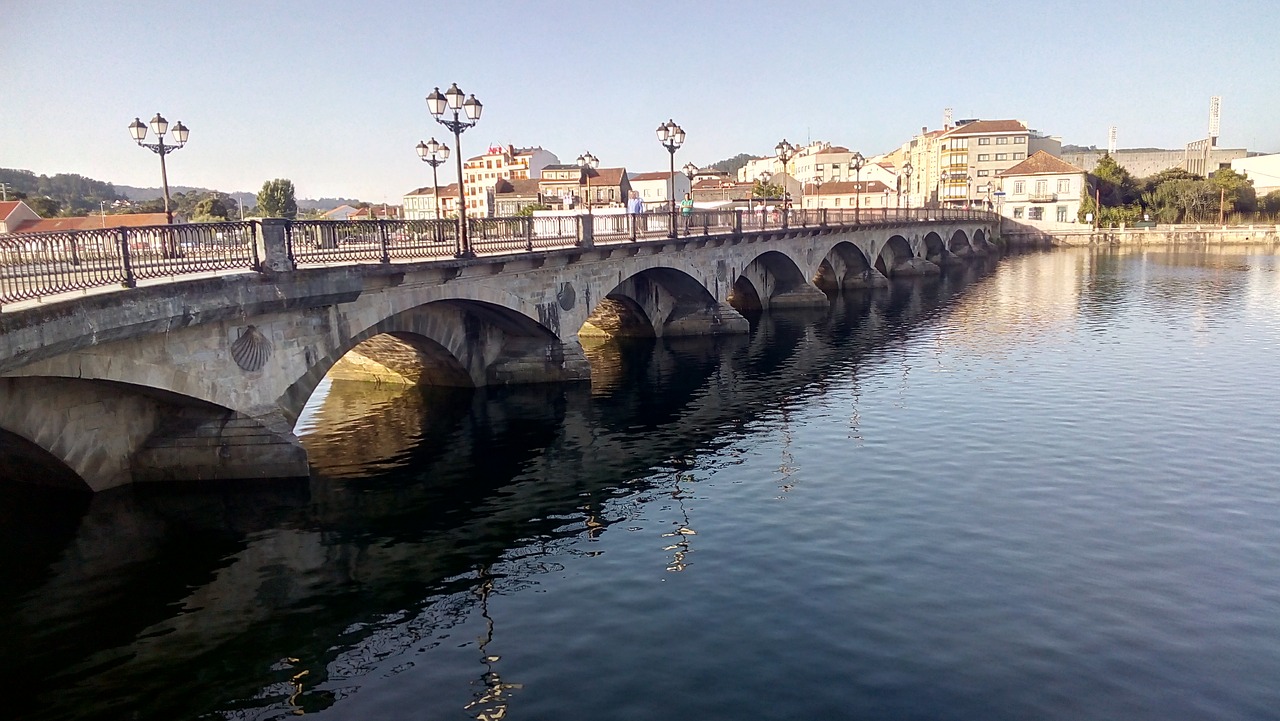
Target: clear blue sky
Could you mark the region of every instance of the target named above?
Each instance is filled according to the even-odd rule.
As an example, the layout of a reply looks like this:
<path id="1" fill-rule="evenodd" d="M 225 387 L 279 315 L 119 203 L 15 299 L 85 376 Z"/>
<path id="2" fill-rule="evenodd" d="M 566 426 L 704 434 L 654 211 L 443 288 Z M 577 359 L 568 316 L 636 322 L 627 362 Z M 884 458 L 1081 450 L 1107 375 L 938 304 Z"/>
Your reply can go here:
<path id="1" fill-rule="evenodd" d="M 0 62 L 6 71 L 0 95 L 0 164 L 46 174 L 72 172 L 125 185 L 158 186 L 157 158 L 133 145 L 125 128 L 136 115 L 146 121 L 157 111 L 192 128 L 189 145 L 169 158 L 172 184 L 256 191 L 267 178 L 291 177 L 302 197 L 341 196 L 396 203 L 405 191 L 430 183 L 430 169 L 415 156 L 417 141 L 446 134 L 428 115 L 423 96 L 454 81 L 486 105 L 480 125 L 463 135 L 463 152 L 472 156 L 491 143 L 544 146 L 569 163 L 585 150 L 634 172 L 661 170 L 668 162 L 652 131 L 670 117 L 689 133 L 676 162 L 705 164 L 742 152 L 765 154 L 780 140 L 824 139 L 873 154 L 891 150 L 925 125 L 935 129 L 948 105 L 958 118 L 1018 118 L 1069 143 L 1105 146 L 1108 125 L 1118 125 L 1119 147 L 1177 147 L 1206 134 L 1209 96 L 1222 95 L 1222 145 L 1280 151 L 1280 4 L 1267 0 L 1079 2 L 806 2 L 555 2 L 456 0 L 452 2 L 240 2 L 0 0 L 4 27 Z"/>

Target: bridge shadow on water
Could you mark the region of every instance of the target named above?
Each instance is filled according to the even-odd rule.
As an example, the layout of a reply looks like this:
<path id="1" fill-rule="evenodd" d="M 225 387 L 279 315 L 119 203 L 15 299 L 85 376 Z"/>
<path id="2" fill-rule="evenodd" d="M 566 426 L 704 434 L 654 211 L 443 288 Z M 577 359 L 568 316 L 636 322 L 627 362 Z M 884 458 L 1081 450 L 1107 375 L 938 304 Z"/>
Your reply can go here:
<path id="1" fill-rule="evenodd" d="M 204 714 L 257 719 L 262 709 L 319 710 L 354 690 L 377 660 L 423 646 L 467 618 L 495 585 L 519 585 L 555 566 L 552 553 L 586 553 L 575 540 L 607 530 L 606 502 L 633 498 L 669 482 L 701 454 L 732 444 L 781 407 L 800 407 L 818 386 L 857 373 L 860 366 L 910 337 L 995 265 L 992 261 L 955 268 L 941 276 L 838 297 L 826 309 L 755 315 L 750 336 L 614 341 L 588 349 L 592 383 L 463 390 L 333 383 L 303 438 L 315 470 L 310 482 L 268 485 L 139 487 L 85 496 L 0 482 L 0 535 L 7 551 L 0 559 L 1 676 L 10 690 L 5 701 L 18 718 L 193 718 Z M 529 558 L 495 576 L 489 569 L 511 557 Z M 490 691 L 496 675 L 479 680 Z"/>

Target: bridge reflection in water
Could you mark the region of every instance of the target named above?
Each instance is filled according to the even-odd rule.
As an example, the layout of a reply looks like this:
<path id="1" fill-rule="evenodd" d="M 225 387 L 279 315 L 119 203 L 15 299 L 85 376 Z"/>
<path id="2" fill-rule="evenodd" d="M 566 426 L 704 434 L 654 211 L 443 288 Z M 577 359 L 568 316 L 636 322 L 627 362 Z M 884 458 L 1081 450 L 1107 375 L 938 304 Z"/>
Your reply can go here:
<path id="1" fill-rule="evenodd" d="M 520 700 L 520 679 L 501 676 L 501 659 L 486 647 L 501 631 L 487 611 L 491 592 L 517 589 L 558 568 L 557 555 L 591 552 L 575 541 L 599 533 L 624 517 L 616 509 L 662 497 L 678 500 L 691 458 L 741 439 L 751 426 L 781 423 L 781 414 L 911 335 L 995 263 L 986 260 L 949 269 L 939 278 L 896 282 L 888 289 L 847 294 L 825 309 L 754 316 L 750 336 L 631 340 L 589 348 L 592 383 L 498 387 L 462 391 L 336 383 L 299 428 L 317 474 L 309 483 L 225 488 L 141 487 L 82 497 L 71 508 L 48 489 L 4 489 L 27 496 L 3 502 L 7 549 L 2 566 L 0 674 L 11 690 L 5 702 L 22 718 L 190 718 L 219 711 L 232 718 L 275 718 L 274 714 L 323 709 L 392 674 L 418 649 L 437 648 L 444 668 L 452 658 L 477 670 L 470 685 L 441 691 L 461 711 L 495 717 Z M 680 570 L 697 543 L 676 538 L 667 570 Z M 445 639 L 454 634 L 482 640 L 478 645 Z"/>

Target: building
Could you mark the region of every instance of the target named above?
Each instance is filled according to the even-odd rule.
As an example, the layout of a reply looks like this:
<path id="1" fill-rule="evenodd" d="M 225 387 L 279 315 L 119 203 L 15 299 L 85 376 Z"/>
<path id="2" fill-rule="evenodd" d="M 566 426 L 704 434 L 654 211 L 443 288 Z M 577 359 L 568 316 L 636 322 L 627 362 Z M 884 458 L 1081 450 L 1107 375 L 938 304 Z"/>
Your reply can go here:
<path id="1" fill-rule="evenodd" d="M 541 192 L 539 179 L 502 179 L 497 182 L 494 189 L 494 211 L 496 217 L 509 217 L 519 215 L 524 208 L 531 206 L 542 206 L 547 205 Z"/>
<path id="2" fill-rule="evenodd" d="M 343 204 L 322 214 L 323 219 L 328 220 L 348 220 L 349 216 L 358 209 L 347 204 Z"/>
<path id="3" fill-rule="evenodd" d="M 940 161 L 932 165 L 940 171 L 940 175 L 933 179 L 937 184 L 938 194 L 934 197 L 946 205 L 965 207 L 994 190 L 994 182 L 997 176 L 1037 153 L 1042 151 L 1054 157 L 1061 155 L 1061 140 L 1029 129 L 1022 120 L 960 120 L 955 127 L 946 129 L 933 140 Z"/>
<path id="4" fill-rule="evenodd" d="M 1259 198 L 1276 191 L 1280 191 L 1280 154 L 1269 154 L 1231 160 L 1230 168 L 1252 180 L 1254 189 Z"/>
<path id="5" fill-rule="evenodd" d="M 639 194 L 647 209 L 657 208 L 667 204 L 670 199 L 668 188 L 669 179 L 674 186 L 674 194 L 677 199 L 682 199 L 685 194 L 690 192 L 690 185 L 689 178 L 682 173 L 672 174 L 666 171 L 635 174 L 629 179 L 631 188 Z"/>
<path id="6" fill-rule="evenodd" d="M 96 215 L 42 219 L 37 216 L 35 220 L 26 220 L 8 231 L 14 233 L 31 233 L 57 231 L 63 232 L 93 230 L 108 228 L 159 226 L 167 225 L 166 213 L 139 213 L 135 214 Z M 174 215 L 174 223 L 186 222 L 181 216 Z"/>
<path id="7" fill-rule="evenodd" d="M 555 155 L 539 147 L 519 148 L 509 145 L 495 145 L 489 147 L 485 153 L 471 158 L 464 163 L 463 174 L 465 178 L 467 211 L 470 216 L 485 217 L 493 215 L 494 186 L 499 179 L 515 180 L 540 178 L 542 169 L 560 162 Z"/>
<path id="8" fill-rule="evenodd" d="M 749 201 L 753 197 L 752 193 L 755 186 L 755 182 L 739 182 L 726 178 L 708 178 L 695 182 L 690 191 L 694 203 L 705 204 L 721 204 L 733 202 Z M 665 205 L 654 205 L 654 209 L 662 209 Z"/>
<path id="9" fill-rule="evenodd" d="M 397 206 L 382 204 L 375 206 L 369 206 L 365 208 L 353 210 L 346 218 L 348 220 L 398 220 L 403 218 L 403 210 L 401 206 Z"/>
<path id="10" fill-rule="evenodd" d="M 579 165 L 557 164 L 544 167 L 538 184 L 545 203 L 566 209 L 588 204 L 588 194 L 592 207 L 604 207 L 623 204 L 632 187 L 624 168 L 597 168 L 586 171 Z"/>
<path id="11" fill-rule="evenodd" d="M 899 197 L 895 188 L 879 180 L 869 181 L 842 181 L 806 184 L 802 204 L 803 209 L 872 209 L 879 210 L 898 207 Z"/>
<path id="12" fill-rule="evenodd" d="M 403 211 L 405 219 L 412 220 L 422 220 L 452 217 L 457 215 L 458 185 L 455 183 L 440 187 L 439 210 L 437 214 L 437 205 L 434 188 L 430 186 L 416 189 L 403 196 Z"/>
<path id="13" fill-rule="evenodd" d="M 1203 140 L 1190 143 L 1180 150 L 1151 148 L 1133 149 L 1118 149 L 1111 157 L 1135 178 L 1149 177 L 1167 169 L 1180 168 L 1204 177 L 1221 168 L 1234 166 L 1235 161 L 1248 158 L 1249 152 L 1244 148 L 1229 149 L 1210 146 Z M 1091 173 L 1101 158 L 1107 154 L 1106 150 L 1091 148 L 1074 148 L 1059 155 L 1062 159 Z"/>
<path id="14" fill-rule="evenodd" d="M 40 220 L 41 216 L 20 200 L 0 202 L 0 234 L 15 232 L 18 227 L 27 222 Z"/>
<path id="15" fill-rule="evenodd" d="M 993 202 L 1004 218 L 1016 224 L 1042 230 L 1049 230 L 1077 223 L 1082 199 L 1086 193 L 1087 172 L 1045 151 L 1038 151 L 1031 157 L 1001 173 L 997 181 L 1005 194 L 1002 198 L 983 198 L 984 203 Z"/>

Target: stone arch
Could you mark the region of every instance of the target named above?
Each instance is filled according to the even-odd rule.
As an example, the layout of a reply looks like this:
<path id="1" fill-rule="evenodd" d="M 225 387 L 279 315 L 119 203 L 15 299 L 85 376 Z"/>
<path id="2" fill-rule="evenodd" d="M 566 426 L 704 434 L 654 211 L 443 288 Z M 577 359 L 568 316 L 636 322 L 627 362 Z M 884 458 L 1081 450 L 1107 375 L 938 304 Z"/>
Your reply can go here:
<path id="1" fill-rule="evenodd" d="M 589 335 L 673 336 L 692 335 L 713 335 L 748 331 L 749 325 L 745 318 L 727 304 L 721 304 L 702 283 L 685 271 L 667 267 L 652 267 L 631 275 L 609 291 L 588 317 L 584 327 Z"/>
<path id="2" fill-rule="evenodd" d="M 924 251 L 924 257 L 931 262 L 941 264 L 944 262 L 948 253 L 948 249 L 940 234 L 932 231 L 925 234 L 922 240 L 922 244 Z"/>
<path id="3" fill-rule="evenodd" d="M 748 264 L 734 281 L 729 299 L 730 304 L 739 311 L 789 307 L 806 307 L 826 304 L 826 298 L 806 279 L 805 274 L 792 258 L 779 251 L 771 250 L 759 255 Z"/>
<path id="4" fill-rule="evenodd" d="M 236 479 L 304 477 L 308 474 L 305 454 L 282 419 L 273 416 L 251 417 L 227 408 L 160 389 L 112 381 L 35 375 L 0 378 L 0 428 L 27 441 L 23 451 L 29 456 L 33 445 L 59 461 L 91 490 L 99 491 L 137 481 Z"/>
<path id="5" fill-rule="evenodd" d="M 968 236 L 963 229 L 957 229 L 951 233 L 947 243 L 947 247 L 950 252 L 957 255 L 962 255 L 970 253 L 973 249 Z"/>
<path id="6" fill-rule="evenodd" d="M 390 316 L 347 338 L 324 356 L 313 360 L 276 402 L 290 422 L 295 422 L 305 403 L 332 368 L 353 351 L 371 363 L 386 369 L 383 373 L 418 383 L 462 387 L 537 382 L 558 382 L 589 379 L 589 370 L 579 348 L 567 346 L 548 328 L 520 312 L 499 304 L 455 298 L 430 302 Z"/>
<path id="7" fill-rule="evenodd" d="M 834 246 L 820 264 L 814 283 L 821 290 L 829 295 L 833 295 L 844 289 L 866 288 L 884 285 L 887 281 L 884 275 L 872 265 L 870 260 L 860 247 L 852 242 L 842 241 Z"/>
<path id="8" fill-rule="evenodd" d="M 46 448 L 17 432 L 0 427 L 0 477 L 22 479 L 30 484 L 80 490 L 89 490 L 90 488 L 83 478 L 64 461 Z"/>
<path id="9" fill-rule="evenodd" d="M 890 277 L 900 274 L 905 266 L 909 266 L 910 262 L 915 256 L 908 241 L 902 235 L 894 235 L 887 240 L 877 255 L 874 266 L 883 276 Z"/>

